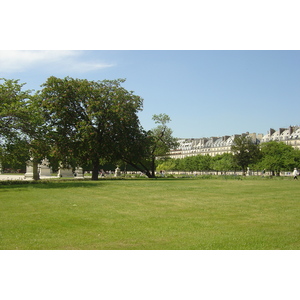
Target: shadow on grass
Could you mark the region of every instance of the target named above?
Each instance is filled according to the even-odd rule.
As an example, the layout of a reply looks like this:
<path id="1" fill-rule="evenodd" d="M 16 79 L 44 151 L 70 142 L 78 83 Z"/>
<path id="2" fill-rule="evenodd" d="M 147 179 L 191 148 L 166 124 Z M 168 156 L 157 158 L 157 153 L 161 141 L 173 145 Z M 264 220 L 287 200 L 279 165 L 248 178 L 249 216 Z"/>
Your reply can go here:
<path id="1" fill-rule="evenodd" d="M 86 188 L 103 186 L 112 181 L 156 181 L 156 180 L 161 181 L 173 181 L 188 180 L 192 178 L 131 178 L 125 178 L 123 177 L 115 178 L 100 178 L 94 181 L 90 179 L 52 179 L 50 180 L 44 179 L 36 181 L 16 180 L 10 180 L 0 181 L 0 191 L 15 189 L 26 188 L 28 187 L 36 189 L 55 189 L 80 188 Z"/>
<path id="2" fill-rule="evenodd" d="M 268 180 L 272 179 L 283 180 L 292 180 L 292 177 L 286 177 L 270 178 L 268 177 L 262 178 L 259 176 L 244 177 L 242 176 L 233 176 L 222 175 L 218 176 L 206 175 L 200 176 L 194 176 L 172 177 L 141 178 L 126 178 L 122 177 L 116 178 L 112 177 L 108 178 L 100 178 L 94 181 L 90 179 L 54 179 L 48 180 L 44 179 L 36 181 L 16 180 L 10 180 L 0 181 L 0 190 L 9 189 L 19 188 L 24 187 L 29 187 L 41 189 L 53 189 L 74 188 L 78 187 L 82 188 L 87 187 L 102 186 L 109 181 L 118 181 L 122 180 L 129 181 L 175 181 L 206 180 Z"/>
<path id="3" fill-rule="evenodd" d="M 30 187 L 38 189 L 55 189 L 74 188 L 78 187 L 80 188 L 98 186 L 105 182 L 86 180 L 82 180 L 66 179 L 64 180 L 46 180 L 32 181 L 28 181 L 22 180 L 24 181 L 14 180 L 0 181 L 0 190 L 7 189 L 5 190 L 10 189 L 26 187 Z"/>

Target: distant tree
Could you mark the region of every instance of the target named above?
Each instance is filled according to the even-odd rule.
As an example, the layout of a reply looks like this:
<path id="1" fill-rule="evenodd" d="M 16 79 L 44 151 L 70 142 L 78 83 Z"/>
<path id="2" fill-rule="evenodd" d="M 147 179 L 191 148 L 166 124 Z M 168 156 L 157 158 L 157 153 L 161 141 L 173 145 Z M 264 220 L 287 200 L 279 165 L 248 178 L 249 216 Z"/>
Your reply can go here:
<path id="1" fill-rule="evenodd" d="M 183 157 L 182 167 L 184 171 L 192 172 L 198 170 L 197 161 L 195 156 L 188 156 L 184 158 Z"/>
<path id="2" fill-rule="evenodd" d="M 198 155 L 194 158 L 196 159 L 197 166 L 196 170 L 201 171 L 208 171 L 212 169 L 212 157 L 209 155 Z"/>
<path id="3" fill-rule="evenodd" d="M 177 159 L 175 160 L 175 164 L 176 170 L 182 171 L 186 171 L 190 172 L 195 171 L 207 171 L 211 170 L 212 166 L 211 164 L 212 162 L 212 157 L 208 155 L 198 155 L 194 156 L 188 156 L 181 159 Z"/>
<path id="4" fill-rule="evenodd" d="M 260 149 L 258 144 L 254 142 L 253 142 L 251 138 L 247 136 L 243 136 L 239 137 L 236 137 L 233 142 L 233 145 L 231 146 L 231 150 L 234 156 L 234 160 L 237 166 L 241 167 L 242 170 L 244 175 L 246 171 L 246 169 L 250 164 L 253 164 L 259 160 L 260 156 Z"/>
<path id="5" fill-rule="evenodd" d="M 259 166 L 261 169 L 265 169 L 271 171 L 273 175 L 280 175 L 280 171 L 286 171 L 293 170 L 295 166 L 297 169 L 300 165 L 300 152 L 298 149 L 294 149 L 293 147 L 282 142 L 270 141 L 261 145 L 262 158 L 260 161 Z"/>
<path id="6" fill-rule="evenodd" d="M 183 158 L 179 159 L 177 159 L 176 162 L 176 166 L 178 171 L 186 171 L 185 159 Z"/>
<path id="7" fill-rule="evenodd" d="M 217 171 L 225 172 L 230 171 L 235 169 L 234 160 L 234 158 L 232 154 L 230 153 L 224 153 L 224 154 L 213 157 L 212 162 L 213 169 Z"/>
<path id="8" fill-rule="evenodd" d="M 156 169 L 168 171 L 172 171 L 177 170 L 176 161 L 176 160 L 172 158 L 168 158 L 166 159 L 161 159 L 157 161 L 157 165 Z"/>
<path id="9" fill-rule="evenodd" d="M 294 159 L 295 165 L 292 167 L 297 167 L 295 168 L 300 169 L 300 149 L 298 148 L 299 149 L 294 149 Z"/>

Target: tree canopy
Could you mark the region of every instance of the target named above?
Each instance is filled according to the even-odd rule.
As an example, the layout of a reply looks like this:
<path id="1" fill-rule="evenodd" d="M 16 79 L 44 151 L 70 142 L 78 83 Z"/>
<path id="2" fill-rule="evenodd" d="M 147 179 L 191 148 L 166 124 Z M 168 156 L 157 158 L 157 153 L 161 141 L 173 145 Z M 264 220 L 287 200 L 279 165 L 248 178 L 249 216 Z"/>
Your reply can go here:
<path id="1" fill-rule="evenodd" d="M 132 137 L 139 131 L 140 127 L 139 120 L 137 114 L 142 108 L 143 101 L 142 98 L 125 89 L 121 85 L 124 81 L 123 79 L 113 80 L 93 81 L 89 81 L 85 79 L 75 79 L 68 77 L 62 79 L 54 77 L 50 77 L 42 86 L 43 87 L 39 98 L 42 111 L 48 126 L 53 144 L 53 153 L 62 161 L 64 165 L 79 165 L 90 159 L 93 167 L 92 179 L 97 180 L 100 162 L 119 158 L 120 149 L 127 139 L 130 141 Z"/>
<path id="2" fill-rule="evenodd" d="M 177 147 L 177 140 L 172 135 L 172 130 L 166 124 L 171 121 L 169 116 L 165 114 L 160 114 L 158 115 L 153 115 L 152 119 L 153 119 L 158 126 L 149 131 L 145 131 L 141 128 L 131 133 L 135 133 L 130 139 L 126 138 L 122 147 L 123 151 L 121 151 L 122 160 L 144 173 L 150 178 L 155 178 L 156 163 L 156 159 L 162 157 L 164 158 L 171 148 Z M 126 146 L 124 149 L 124 144 Z"/>
<path id="3" fill-rule="evenodd" d="M 260 152 L 259 145 L 252 140 L 249 136 L 241 136 L 235 138 L 231 147 L 231 150 L 234 156 L 234 160 L 237 166 L 241 167 L 244 173 L 245 173 L 247 167 L 251 164 L 253 164 L 257 162 L 259 158 L 260 154 Z"/>
<path id="4" fill-rule="evenodd" d="M 27 114 L 27 106 L 31 97 L 31 90 L 23 91 L 22 89 L 25 84 L 26 83 L 20 84 L 18 80 L 9 80 L 2 78 L 0 80 L 4 82 L 0 86 L 0 134 L 2 142 L 7 139 L 11 139 L 22 136 L 29 130 L 25 124 L 25 120 L 31 116 Z"/>
<path id="5" fill-rule="evenodd" d="M 3 83 L 0 86 L 0 134 L 1 160 L 18 165 L 22 163 L 21 160 L 27 160 L 32 156 L 34 159 L 35 168 L 34 175 L 36 179 L 38 178 L 37 171 L 37 163 L 46 153 L 47 143 L 43 140 L 45 136 L 43 132 L 43 121 L 39 107 L 35 105 L 36 94 L 32 94 L 33 90 L 23 90 L 24 83 L 19 83 L 19 80 L 6 79 L 2 78 Z M 15 153 L 19 153 L 17 157 Z"/>
<path id="6" fill-rule="evenodd" d="M 262 169 L 270 170 L 273 174 L 273 175 L 278 174 L 282 171 L 287 171 L 291 170 L 295 167 L 300 168 L 300 150 L 296 149 L 289 145 L 287 145 L 282 142 L 271 141 L 263 144 L 261 146 L 262 159 L 257 165 Z"/>
<path id="7" fill-rule="evenodd" d="M 122 86 L 126 79 L 91 81 L 84 79 L 75 79 L 70 77 L 60 78 L 51 76 L 44 83 L 41 90 L 33 94 L 31 90 L 23 91 L 24 84 L 20 84 L 18 80 L 1 79 L 5 81 L 0 85 L 0 124 L 1 160 L 12 158 L 22 148 L 27 160 L 31 157 L 37 171 L 37 164 L 46 157 L 57 165 L 58 160 L 63 167 L 71 167 L 92 165 L 92 179 L 97 180 L 100 165 L 122 161 L 147 174 L 150 178 L 155 176 L 155 156 L 160 155 L 165 155 L 171 147 L 176 145 L 175 139 L 171 136 L 172 132 L 166 125 L 170 120 L 169 116 L 162 114 L 153 116 L 154 121 L 160 126 L 150 131 L 145 131 L 140 124 L 138 113 L 143 107 L 143 99 L 132 91 L 129 91 Z M 21 160 L 26 158 L 19 156 Z"/>

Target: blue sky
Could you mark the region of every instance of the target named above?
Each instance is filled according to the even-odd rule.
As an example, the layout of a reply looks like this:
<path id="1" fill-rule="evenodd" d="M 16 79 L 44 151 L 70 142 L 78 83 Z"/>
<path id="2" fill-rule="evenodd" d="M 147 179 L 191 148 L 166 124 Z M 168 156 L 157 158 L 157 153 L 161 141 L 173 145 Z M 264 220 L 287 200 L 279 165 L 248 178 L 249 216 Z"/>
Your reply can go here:
<path id="1" fill-rule="evenodd" d="M 196 51 L 188 50 L 124 51 L 120 50 L 112 51 L 108 50 L 90 51 L 66 51 L 0 51 L 0 77 L 18 79 L 22 82 L 26 82 L 26 88 L 38 90 L 40 86 L 49 76 L 83 78 L 95 80 L 126 78 L 124 85 L 127 89 L 132 90 L 144 99 L 144 109 L 139 115 L 142 126 L 146 129 L 152 129 L 155 125 L 151 119 L 153 114 L 167 113 L 173 121 L 168 125 L 173 129 L 174 137 L 204 137 L 228 135 L 248 132 L 266 133 L 271 128 L 286 127 L 290 125 L 300 125 L 299 111 L 300 107 L 300 51 L 214 51 L 200 50 Z"/>

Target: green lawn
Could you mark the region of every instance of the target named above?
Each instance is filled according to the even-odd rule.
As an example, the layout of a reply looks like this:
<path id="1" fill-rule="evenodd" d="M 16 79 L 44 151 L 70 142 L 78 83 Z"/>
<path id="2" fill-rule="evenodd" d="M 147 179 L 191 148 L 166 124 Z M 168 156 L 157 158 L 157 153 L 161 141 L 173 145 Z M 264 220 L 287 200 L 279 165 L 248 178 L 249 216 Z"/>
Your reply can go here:
<path id="1" fill-rule="evenodd" d="M 101 180 L 97 182 L 87 181 L 55 181 L 44 184 L 0 185 L 0 249 L 300 249 L 300 182 L 289 179 L 280 180 L 272 179 L 246 179 L 242 180 L 208 179 L 167 179 L 149 180 Z"/>

